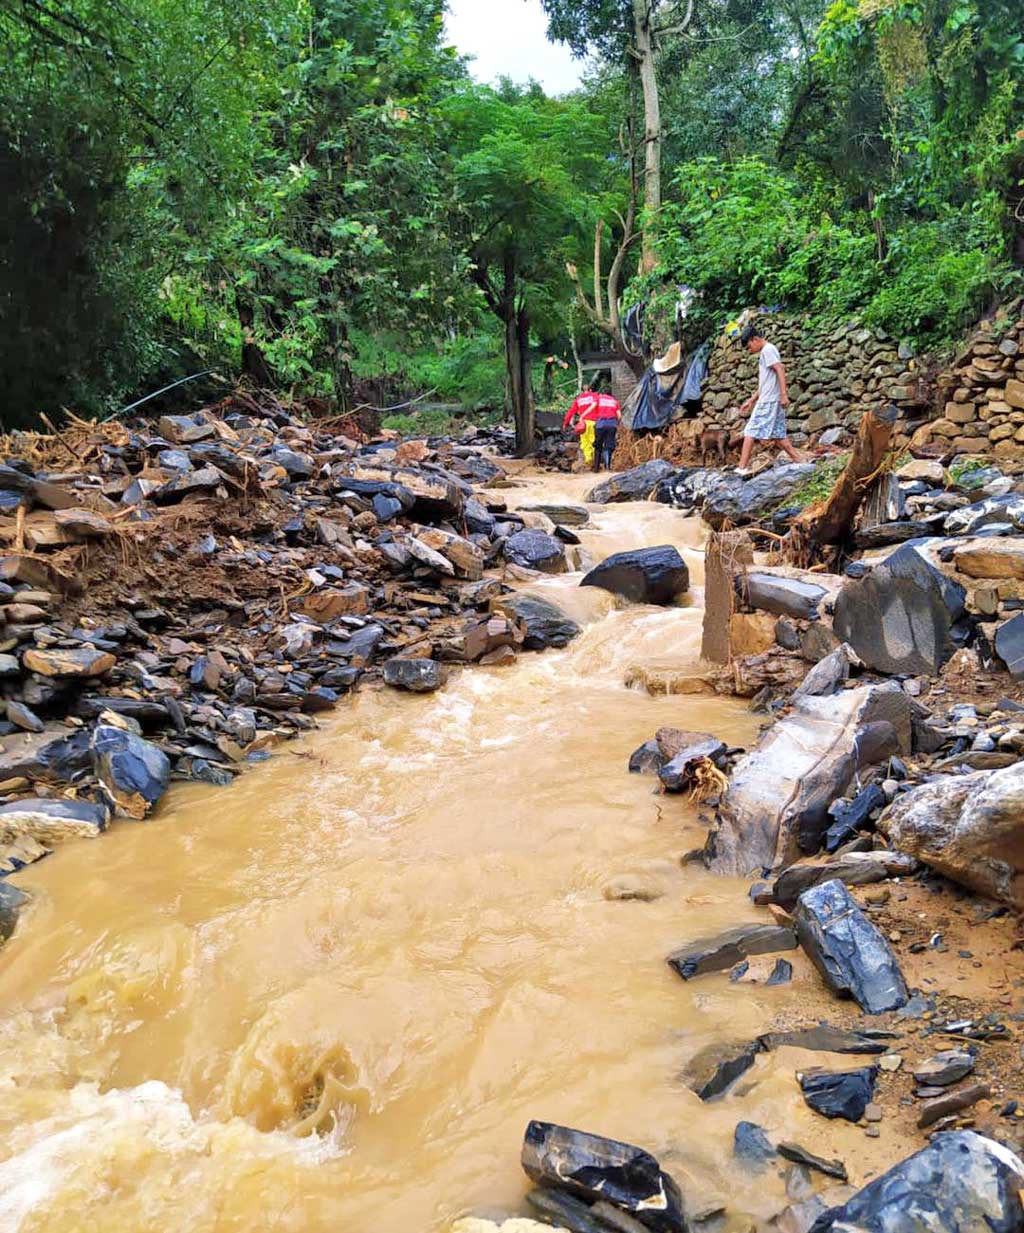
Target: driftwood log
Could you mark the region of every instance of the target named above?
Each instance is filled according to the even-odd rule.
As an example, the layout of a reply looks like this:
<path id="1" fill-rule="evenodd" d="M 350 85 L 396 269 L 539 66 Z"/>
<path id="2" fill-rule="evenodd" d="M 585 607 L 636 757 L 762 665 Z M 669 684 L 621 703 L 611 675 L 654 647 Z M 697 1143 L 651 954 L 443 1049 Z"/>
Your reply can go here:
<path id="1" fill-rule="evenodd" d="M 823 549 L 835 549 L 850 538 L 856 517 L 873 481 L 880 472 L 890 448 L 896 419 L 896 407 L 881 413 L 868 412 L 863 416 L 849 462 L 826 501 L 813 503 L 794 522 L 789 533 L 788 554 L 796 564 L 807 567 L 835 556 Z"/>

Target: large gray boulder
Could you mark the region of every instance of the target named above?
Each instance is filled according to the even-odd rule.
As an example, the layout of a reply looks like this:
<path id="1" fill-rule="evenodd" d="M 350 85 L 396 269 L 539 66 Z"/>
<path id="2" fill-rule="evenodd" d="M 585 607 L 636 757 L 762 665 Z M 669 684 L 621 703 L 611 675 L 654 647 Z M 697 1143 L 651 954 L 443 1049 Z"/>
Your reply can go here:
<path id="1" fill-rule="evenodd" d="M 688 1233 L 680 1191 L 674 1180 L 661 1170 L 657 1160 L 642 1148 L 550 1123 L 531 1121 L 526 1132 L 522 1153 L 522 1165 L 530 1179 L 542 1186 L 560 1190 L 590 1203 L 602 1201 L 625 1213 L 654 1233 Z"/>
<path id="2" fill-rule="evenodd" d="M 655 488 L 659 483 L 675 473 L 676 468 L 664 460 L 654 460 L 631 470 L 611 476 L 597 485 L 586 498 L 589 503 L 601 504 L 618 503 L 650 499 Z"/>
<path id="3" fill-rule="evenodd" d="M 131 731 L 109 724 L 101 723 L 94 731 L 92 742 L 94 769 L 105 795 L 118 816 L 139 820 L 144 819 L 166 791 L 170 776 L 170 761 L 161 749 Z"/>
<path id="4" fill-rule="evenodd" d="M 509 537 L 504 545 L 504 554 L 506 559 L 514 564 L 546 573 L 564 573 L 567 568 L 564 547 L 561 541 L 554 536 L 535 529 L 528 529 L 516 533 Z"/>
<path id="5" fill-rule="evenodd" d="M 936 675 L 955 649 L 950 631 L 965 611 L 965 591 L 933 567 L 913 546 L 905 545 L 879 564 L 864 579 L 847 581 L 836 601 L 833 627 L 837 636 L 850 645 L 866 666 L 889 674 Z"/>
<path id="6" fill-rule="evenodd" d="M 878 1014 L 901 1008 L 908 1000 L 908 991 L 897 961 L 887 941 L 860 909 L 843 883 L 835 880 L 818 885 L 800 896 L 794 914 L 800 944 L 830 989 L 839 996 L 853 998 L 865 1013 Z"/>
<path id="7" fill-rule="evenodd" d="M 847 793 L 859 770 L 896 754 L 911 752 L 911 705 L 901 690 L 884 686 L 865 686 L 830 697 L 800 698 L 789 715 L 775 724 L 752 752 L 737 764 L 704 853 L 707 866 L 714 872 L 731 876 L 783 869 L 803 856 L 817 852 L 831 821 L 828 810 L 833 801 Z"/>
<path id="8" fill-rule="evenodd" d="M 945 777 L 918 787 L 899 797 L 879 820 L 879 827 L 894 847 L 913 856 L 957 882 L 977 892 L 1020 909 L 1024 908 L 1024 761 L 999 770 Z"/>
<path id="9" fill-rule="evenodd" d="M 107 828 L 110 811 L 104 806 L 85 800 L 50 799 L 28 797 L 0 804 L 0 840 L 10 841 L 23 836 L 51 845 L 75 838 L 96 838 Z"/>
<path id="10" fill-rule="evenodd" d="M 526 594 L 515 594 L 502 599 L 498 605 L 501 610 L 512 616 L 525 626 L 526 634 L 523 644 L 524 649 L 540 651 L 553 647 L 562 648 L 582 633 L 580 627 L 553 604 L 546 600 Z"/>
<path id="11" fill-rule="evenodd" d="M 702 519 L 719 531 L 727 522 L 734 526 L 740 526 L 751 522 L 780 505 L 804 482 L 815 472 L 814 464 L 785 464 L 763 472 L 749 479 L 733 474 L 727 476 L 703 502 Z"/>
<path id="12" fill-rule="evenodd" d="M 1008 1148 L 969 1130 L 936 1135 L 926 1148 L 900 1163 L 853 1196 L 844 1206 L 827 1211 L 815 1221 L 809 1233 L 1019 1233 L 1024 1227 L 1024 1165 Z"/>
<path id="13" fill-rule="evenodd" d="M 689 588 L 689 574 L 688 567 L 676 548 L 669 544 L 615 554 L 607 558 L 587 574 L 580 585 L 586 587 L 597 587 L 623 597 L 631 602 L 667 606 L 672 604 L 676 597 L 687 592 Z"/>

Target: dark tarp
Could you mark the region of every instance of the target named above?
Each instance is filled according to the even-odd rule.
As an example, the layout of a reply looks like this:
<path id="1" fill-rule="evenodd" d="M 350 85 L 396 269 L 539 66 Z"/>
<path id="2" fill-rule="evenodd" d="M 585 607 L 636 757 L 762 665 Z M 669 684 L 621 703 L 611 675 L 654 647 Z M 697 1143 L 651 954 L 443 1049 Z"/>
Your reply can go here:
<path id="1" fill-rule="evenodd" d="M 634 433 L 661 431 L 673 422 L 699 413 L 703 383 L 707 376 L 711 345 L 708 341 L 695 351 L 686 364 L 660 375 L 650 366 L 624 409 L 624 421 Z"/>

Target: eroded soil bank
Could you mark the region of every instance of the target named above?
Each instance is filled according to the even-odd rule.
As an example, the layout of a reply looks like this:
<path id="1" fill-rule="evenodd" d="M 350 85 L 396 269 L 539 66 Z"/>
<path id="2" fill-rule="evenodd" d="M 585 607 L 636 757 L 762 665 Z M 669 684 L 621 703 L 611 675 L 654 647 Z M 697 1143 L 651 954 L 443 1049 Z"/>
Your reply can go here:
<path id="1" fill-rule="evenodd" d="M 0 991 L 5 1089 L 0 1119 L 0 1230 L 15 1232 L 153 1229 L 438 1232 L 463 1213 L 502 1216 L 524 1211 L 519 1152 L 527 1119 L 538 1117 L 645 1145 L 704 1211 L 717 1206 L 766 1222 L 790 1202 L 780 1169 L 754 1175 L 732 1156 L 735 1124 L 743 1119 L 846 1163 L 854 1185 L 876 1174 L 921 1142 L 894 1111 L 873 1139 L 857 1126 L 824 1122 L 803 1104 L 793 1075 L 799 1068 L 842 1060 L 786 1048 L 763 1056 L 725 1100 L 703 1104 L 681 1078 L 688 1060 L 712 1043 L 748 1040 L 779 1024 L 862 1023 L 856 1011 L 835 1004 L 798 952 L 792 984 L 769 988 L 718 974 L 683 984 L 664 962 L 678 945 L 764 914 L 749 903 L 746 883 L 713 877 L 679 858 L 705 839 L 696 808 L 653 791 L 652 779 L 626 774 L 628 755 L 663 724 L 712 731 L 733 745 L 752 745 L 759 723 L 744 704 L 718 697 L 656 697 L 623 686 L 633 667 L 655 660 L 696 667 L 702 614 L 701 524 L 663 506 L 638 503 L 594 509 L 579 538 L 591 561 L 631 546 L 676 543 L 695 579 L 688 607 L 620 607 L 570 574 L 531 584 L 585 627 L 568 650 L 523 657 L 510 668 L 468 669 L 430 698 L 367 691 L 354 697 L 320 733 L 242 777 L 230 791 L 178 785 L 150 823 L 116 825 L 101 844 L 73 843 L 15 877 L 34 896 L 3 956 Z M 906 971 L 910 982 L 1019 1000 L 1011 972 L 935 963 L 927 954 Z M 589 480 L 557 477 L 502 491 L 511 506 L 582 498 Z M 892 910 L 925 925 L 924 906 L 896 892 Z M 990 952 L 1006 951 L 1008 922 L 985 927 Z M 883 1075 L 881 1100 L 898 1110 L 900 1076 Z"/>

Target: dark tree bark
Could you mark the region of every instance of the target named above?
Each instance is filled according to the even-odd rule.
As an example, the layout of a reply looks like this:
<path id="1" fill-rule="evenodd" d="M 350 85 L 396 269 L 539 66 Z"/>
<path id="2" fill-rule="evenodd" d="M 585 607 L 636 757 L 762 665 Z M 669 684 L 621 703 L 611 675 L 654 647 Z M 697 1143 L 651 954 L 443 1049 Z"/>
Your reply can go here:
<path id="1" fill-rule="evenodd" d="M 489 308 L 504 326 L 506 371 L 509 405 L 515 422 L 517 455 L 523 457 L 532 454 L 536 447 L 536 418 L 533 398 L 529 340 L 530 322 L 527 300 L 524 295 L 517 294 L 519 278 L 514 255 L 510 252 L 505 255 L 501 287 L 496 289 L 485 264 L 477 264 L 471 271 L 472 277 L 482 291 Z"/>
<path id="2" fill-rule="evenodd" d="M 277 383 L 272 369 L 258 344 L 254 340 L 253 328 L 255 321 L 255 310 L 252 303 L 240 288 L 236 288 L 235 295 L 236 310 L 242 334 L 242 375 L 250 377 L 260 388 L 274 388 Z"/>

